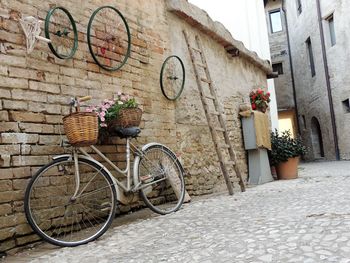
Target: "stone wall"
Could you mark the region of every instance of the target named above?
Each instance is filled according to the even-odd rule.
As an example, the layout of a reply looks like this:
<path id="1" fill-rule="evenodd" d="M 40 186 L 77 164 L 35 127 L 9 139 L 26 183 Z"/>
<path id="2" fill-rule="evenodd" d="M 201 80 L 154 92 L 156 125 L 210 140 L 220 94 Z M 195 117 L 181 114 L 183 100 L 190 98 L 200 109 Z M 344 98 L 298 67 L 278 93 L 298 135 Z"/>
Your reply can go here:
<path id="1" fill-rule="evenodd" d="M 97 103 L 106 98 L 112 98 L 117 91 L 122 91 L 135 96 L 143 111 L 141 136 L 137 141 L 138 145 L 153 141 L 164 143 L 181 155 L 181 159 L 186 171 L 186 185 L 190 195 L 201 195 L 225 189 L 221 173 L 200 100 L 190 59 L 181 30 L 186 29 L 192 37 L 197 33 L 202 39 L 213 80 L 224 108 L 232 142 L 238 153 L 239 164 L 246 178 L 246 159 L 242 144 L 242 137 L 238 115 L 238 105 L 245 99 L 252 88 L 266 86 L 266 74 L 270 69 L 267 63 L 262 61 L 254 54 L 245 49 L 241 43 L 234 42 L 242 51 L 242 56 L 232 58 L 221 42 L 192 25 L 167 10 L 166 1 L 158 0 L 143 1 L 111 0 L 72 1 L 66 0 L 56 1 L 22 0 L 1 0 L 0 11 L 0 145 L 0 251 L 4 251 L 39 239 L 27 225 L 23 209 L 24 191 L 29 180 L 39 167 L 48 162 L 53 156 L 65 152 L 60 146 L 62 127 L 62 116 L 69 112 L 68 101 L 71 96 L 93 95 L 92 103 Z M 131 56 L 123 68 L 115 72 L 104 71 L 95 64 L 88 50 L 86 35 L 88 20 L 93 11 L 100 6 L 109 4 L 115 6 L 125 15 L 131 30 L 132 42 Z M 32 15 L 44 20 L 48 10 L 56 4 L 67 8 L 75 19 L 79 33 L 79 47 L 73 59 L 61 60 L 52 55 L 46 43 L 38 42 L 33 52 L 27 55 L 25 48 L 25 38 L 17 20 L 22 16 Z M 159 76 L 162 63 L 167 56 L 175 53 L 183 59 L 186 69 L 186 85 L 182 97 L 174 103 L 166 100 L 161 93 L 159 85 Z M 114 138 L 109 141 L 109 145 L 100 146 L 101 150 L 119 164 L 122 164 L 124 155 L 123 141 Z M 122 211 L 127 211 L 131 207 L 123 207 Z M 203 12 L 192 6 L 198 13 Z M 180 1 L 186 6 L 187 1 Z"/>
<path id="2" fill-rule="evenodd" d="M 322 17 L 326 19 L 332 12 L 334 16 L 336 42 L 335 46 L 331 46 L 330 39 L 330 35 L 328 22 L 324 20 L 323 23 L 325 38 L 326 51 L 327 55 L 330 79 L 332 89 L 333 103 L 336 117 L 337 133 L 339 144 L 340 155 L 341 159 L 350 160 L 350 137 L 348 131 L 350 128 L 350 113 L 342 102 L 350 98 L 350 76 L 346 70 L 349 66 L 349 62 L 346 58 L 350 58 L 350 52 L 349 48 L 350 44 L 350 35 L 349 31 L 350 27 L 350 18 L 348 15 L 350 11 L 350 3 L 347 1 L 340 1 L 336 2 L 328 0 L 321 0 L 321 9 Z"/>
<path id="3" fill-rule="evenodd" d="M 272 64 L 278 63 L 282 63 L 283 70 L 283 74 L 281 74 L 276 78 L 274 80 L 275 84 L 275 88 L 277 100 L 277 106 L 279 111 L 289 110 L 294 108 L 293 90 L 291 72 L 291 68 L 289 58 L 289 52 L 287 37 L 287 30 L 285 22 L 284 13 L 282 9 L 282 1 L 268 1 L 265 7 L 266 14 L 266 18 L 268 26 L 270 48 Z M 276 32 L 272 32 L 271 27 L 271 23 L 269 13 L 280 9 L 281 15 L 282 31 Z"/>
<path id="4" fill-rule="evenodd" d="M 327 91 L 325 70 L 322 56 L 321 39 L 317 11 L 316 1 L 302 1 L 302 12 L 298 16 L 296 1 L 286 1 L 286 5 L 289 28 L 290 28 L 291 50 L 293 58 L 295 82 L 297 97 L 299 116 L 299 122 L 301 126 L 302 135 L 309 148 L 308 159 L 313 159 L 318 157 L 316 150 L 319 149 L 317 137 L 313 131 L 312 121 L 313 117 L 317 118 L 323 139 L 324 154 L 326 159 L 335 159 L 335 151 L 331 118 L 330 114 L 329 97 Z M 350 149 L 350 137 L 346 131 L 349 127 L 349 121 L 350 115 L 344 106 L 342 102 L 350 97 L 349 87 L 350 83 L 349 75 L 346 70 L 349 63 L 345 58 L 349 57 L 349 20 L 348 13 L 350 9 L 350 5 L 348 1 L 342 1 L 320 0 L 324 31 L 326 50 L 326 54 L 328 61 L 329 72 L 337 130 L 337 136 L 339 141 L 340 157 L 343 159 L 349 159 Z M 330 38 L 329 27 L 327 19 L 333 12 L 334 16 L 335 30 L 337 44 L 333 48 L 330 44 Z M 305 42 L 310 37 L 312 44 L 316 75 L 311 77 L 310 63 Z"/>

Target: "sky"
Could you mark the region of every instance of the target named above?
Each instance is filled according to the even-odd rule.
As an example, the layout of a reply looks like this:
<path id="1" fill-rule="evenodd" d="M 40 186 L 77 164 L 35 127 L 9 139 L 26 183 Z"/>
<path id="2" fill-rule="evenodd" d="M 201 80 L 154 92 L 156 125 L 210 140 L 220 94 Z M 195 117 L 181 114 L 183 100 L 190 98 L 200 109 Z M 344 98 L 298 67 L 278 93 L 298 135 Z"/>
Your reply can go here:
<path id="1" fill-rule="evenodd" d="M 270 59 L 267 34 L 266 24 L 261 26 L 261 21 L 265 21 L 265 15 L 263 9 L 263 1 L 259 0 L 189 0 L 189 2 L 205 10 L 213 20 L 221 22 L 231 33 L 234 38 L 243 42 L 247 48 L 258 53 L 262 57 L 266 59 Z"/>

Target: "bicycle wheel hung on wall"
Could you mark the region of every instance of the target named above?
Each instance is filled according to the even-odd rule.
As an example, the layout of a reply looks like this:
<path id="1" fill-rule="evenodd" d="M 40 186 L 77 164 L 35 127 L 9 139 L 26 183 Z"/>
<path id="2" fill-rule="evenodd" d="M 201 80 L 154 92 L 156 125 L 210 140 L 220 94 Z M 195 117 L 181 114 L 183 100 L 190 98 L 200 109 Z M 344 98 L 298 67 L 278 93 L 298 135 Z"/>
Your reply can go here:
<path id="1" fill-rule="evenodd" d="M 170 100 L 175 100 L 179 98 L 183 90 L 185 82 L 185 68 L 183 63 L 181 59 L 176 55 L 172 55 L 167 58 L 164 62 L 161 69 L 160 78 L 160 84 L 162 92 L 165 97 Z"/>
<path id="2" fill-rule="evenodd" d="M 95 62 L 104 69 L 110 71 L 114 71 L 120 69 L 126 62 L 130 54 L 131 46 L 131 37 L 129 27 L 126 20 L 119 10 L 111 6 L 103 6 L 95 10 L 89 20 L 87 34 L 89 50 Z"/>
<path id="3" fill-rule="evenodd" d="M 67 59 L 73 57 L 77 49 L 78 45 L 78 36 L 75 22 L 68 10 L 62 7 L 55 7 L 50 9 L 46 17 L 45 22 L 45 37 L 51 40 L 51 43 L 48 43 L 49 47 L 54 54 L 56 56 L 61 59 Z"/>

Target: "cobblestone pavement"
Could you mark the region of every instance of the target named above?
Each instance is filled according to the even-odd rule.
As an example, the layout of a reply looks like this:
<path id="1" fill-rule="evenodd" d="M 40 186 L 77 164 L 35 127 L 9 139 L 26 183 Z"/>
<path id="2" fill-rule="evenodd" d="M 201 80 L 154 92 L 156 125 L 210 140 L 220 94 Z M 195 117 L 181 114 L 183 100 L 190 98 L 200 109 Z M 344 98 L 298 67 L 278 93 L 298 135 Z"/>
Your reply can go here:
<path id="1" fill-rule="evenodd" d="M 48 250 L 44 253 L 36 254 L 35 250 L 23 252 L 15 257 L 9 257 L 5 262 L 95 262 L 103 263 L 108 262 L 210 262 L 325 262 L 350 262 L 350 162 L 327 162 L 300 165 L 300 179 L 285 181 L 277 181 L 248 189 L 245 193 L 240 193 L 233 196 L 221 195 L 195 201 L 185 205 L 183 209 L 173 214 L 165 216 L 155 216 L 128 224 L 116 226 L 99 240 L 86 245 L 74 248 L 57 248 Z"/>

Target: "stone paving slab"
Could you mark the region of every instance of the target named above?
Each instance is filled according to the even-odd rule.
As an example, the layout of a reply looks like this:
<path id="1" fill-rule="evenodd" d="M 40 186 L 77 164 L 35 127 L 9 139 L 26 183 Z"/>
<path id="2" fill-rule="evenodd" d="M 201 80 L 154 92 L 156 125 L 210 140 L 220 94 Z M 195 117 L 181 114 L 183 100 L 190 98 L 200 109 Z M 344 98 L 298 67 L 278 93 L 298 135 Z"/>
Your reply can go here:
<path id="1" fill-rule="evenodd" d="M 248 188 L 246 192 L 232 196 L 222 195 L 196 201 L 185 205 L 183 209 L 173 214 L 165 216 L 154 216 L 125 225 L 118 225 L 111 229 L 99 240 L 80 247 L 51 249 L 40 253 L 33 251 L 26 251 L 16 256 L 7 258 L 4 262 L 33 262 L 37 263 L 62 262 L 106 263 L 111 262 L 209 262 L 251 262 L 332 262 L 343 263 L 350 262 L 350 162 L 326 162 L 300 165 L 300 179 L 285 181 L 277 181 L 252 188 Z"/>

